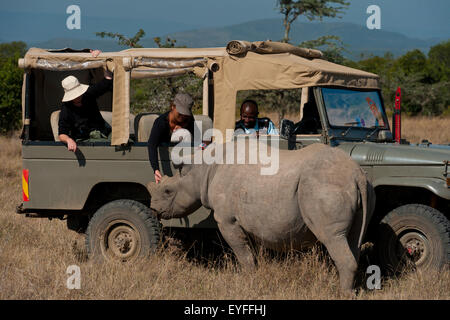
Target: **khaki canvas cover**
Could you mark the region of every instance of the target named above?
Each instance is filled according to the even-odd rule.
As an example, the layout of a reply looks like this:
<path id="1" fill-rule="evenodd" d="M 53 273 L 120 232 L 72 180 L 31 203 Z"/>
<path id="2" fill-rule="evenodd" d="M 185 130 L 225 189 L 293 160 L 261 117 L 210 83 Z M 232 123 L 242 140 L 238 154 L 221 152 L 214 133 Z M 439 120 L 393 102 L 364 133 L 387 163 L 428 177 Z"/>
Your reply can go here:
<path id="1" fill-rule="evenodd" d="M 380 89 L 379 79 L 377 75 L 343 66 L 332 63 L 322 59 L 308 59 L 290 53 L 260 54 L 249 51 L 243 56 L 235 56 L 229 55 L 220 59 L 220 69 L 214 76 L 215 111 L 214 116 L 214 127 L 225 133 L 225 129 L 234 127 L 235 120 L 236 96 L 239 90 L 289 89 L 319 86 L 334 86 L 365 89 Z"/>
<path id="2" fill-rule="evenodd" d="M 299 56 L 307 58 L 322 58 L 323 56 L 322 52 L 318 50 L 297 47 L 287 43 L 274 42 L 270 41 L 258 41 L 254 42 L 242 41 L 238 41 L 234 40 L 234 41 L 229 42 L 226 48 L 227 52 L 232 55 L 242 55 L 249 51 L 257 53 L 265 54 L 282 53 L 290 53 Z"/>
<path id="3" fill-rule="evenodd" d="M 19 66 L 27 70 L 33 69 L 39 70 L 73 72 L 75 74 L 80 70 L 90 70 L 98 68 L 107 68 L 114 73 L 114 86 L 112 102 L 112 145 L 127 144 L 129 136 L 129 83 L 131 77 L 140 78 L 170 76 L 179 75 L 194 71 L 207 65 L 207 58 L 226 55 L 224 48 L 209 48 L 201 49 L 179 48 L 175 49 L 155 48 L 148 49 L 142 48 L 125 50 L 118 52 L 105 52 L 94 58 L 89 52 L 55 52 L 38 48 L 30 48 L 24 58 L 19 60 Z M 37 117 L 41 124 L 47 119 L 49 114 L 54 111 L 56 106 L 51 106 L 52 110 L 45 110 L 43 117 Z M 43 100 L 38 104 L 44 109 L 49 108 Z M 24 98 L 21 106 L 24 110 Z M 80 79 L 81 82 L 86 83 L 85 79 Z M 34 88 L 39 91 L 43 88 Z"/>
<path id="4" fill-rule="evenodd" d="M 118 145 L 127 143 L 129 135 L 129 82 L 131 78 L 170 76 L 193 72 L 200 77 L 204 77 L 207 69 L 214 71 L 214 127 L 225 135 L 225 129 L 234 129 L 236 96 L 238 90 L 291 89 L 318 86 L 333 86 L 366 89 L 380 89 L 379 76 L 370 73 L 335 64 L 322 59 L 320 51 L 300 48 L 291 45 L 274 42 L 254 42 L 236 41 L 223 48 L 149 48 L 130 49 L 117 52 L 101 53 L 96 59 L 88 53 L 70 52 L 50 52 L 44 49 L 32 48 L 19 63 L 22 68 L 66 71 L 104 67 L 114 72 L 112 136 L 112 145 Z"/>

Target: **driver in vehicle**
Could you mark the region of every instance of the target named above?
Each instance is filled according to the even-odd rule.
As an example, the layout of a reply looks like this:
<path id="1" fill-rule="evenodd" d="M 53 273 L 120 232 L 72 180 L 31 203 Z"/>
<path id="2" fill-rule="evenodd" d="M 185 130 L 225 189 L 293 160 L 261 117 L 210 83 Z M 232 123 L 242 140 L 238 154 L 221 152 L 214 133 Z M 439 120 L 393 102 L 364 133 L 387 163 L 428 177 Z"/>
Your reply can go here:
<path id="1" fill-rule="evenodd" d="M 279 135 L 278 131 L 273 123 L 270 119 L 266 117 L 262 118 L 258 118 L 258 107 L 257 103 L 253 100 L 245 100 L 242 104 L 240 110 L 240 120 L 236 122 L 234 135 L 251 134 L 256 134 Z"/>
<path id="2" fill-rule="evenodd" d="M 321 129 L 320 118 L 315 102 L 310 101 L 304 104 L 303 111 L 303 116 L 300 122 L 296 123 L 294 126 L 293 134 L 317 134 L 319 129 Z"/>
<path id="3" fill-rule="evenodd" d="M 105 69 L 105 78 L 99 82 L 90 86 L 80 83 L 78 79 L 73 76 L 69 76 L 62 80 L 62 85 L 65 93 L 62 100 L 63 104 L 62 106 L 58 124 L 58 135 L 60 141 L 67 144 L 68 151 L 77 151 L 77 142 L 84 141 L 108 141 L 110 138 L 111 128 L 102 117 L 97 104 L 96 99 L 107 92 L 112 90 L 113 86 L 112 73 Z M 97 57 L 102 51 L 94 49 L 91 53 L 93 57 Z"/>

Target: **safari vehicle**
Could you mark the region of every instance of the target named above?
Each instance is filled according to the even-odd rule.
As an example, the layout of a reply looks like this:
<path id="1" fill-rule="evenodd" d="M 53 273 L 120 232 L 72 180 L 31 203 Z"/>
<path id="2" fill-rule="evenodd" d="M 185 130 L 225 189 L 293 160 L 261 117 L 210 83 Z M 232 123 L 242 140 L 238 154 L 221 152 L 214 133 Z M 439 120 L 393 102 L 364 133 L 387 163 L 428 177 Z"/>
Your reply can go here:
<path id="1" fill-rule="evenodd" d="M 297 89 L 302 90 L 298 105 L 299 120 L 309 107 L 314 119 L 312 128 L 302 131 L 305 122 L 295 123 L 286 119 L 281 120 L 280 135 L 270 137 L 279 141 L 280 148 L 298 149 L 313 143 L 322 143 L 343 149 L 365 170 L 376 191 L 377 202 L 366 240 L 373 242 L 378 249 L 380 263 L 386 268 L 395 269 L 406 259 L 420 268 L 443 267 L 450 260 L 450 178 L 448 174 L 450 147 L 427 144 L 414 145 L 394 142 L 380 91 L 380 81 L 377 75 L 335 64 L 324 60 L 320 51 L 300 48 L 276 42 L 255 42 L 233 41 L 223 48 L 188 49 L 184 48 L 158 49 L 134 49 L 104 53 L 94 58 L 85 50 L 47 50 L 32 48 L 18 64 L 24 69 L 23 96 L 23 202 L 16 211 L 27 216 L 66 219 L 68 228 L 86 235 L 86 246 L 91 255 L 122 260 L 131 260 L 150 253 L 160 241 L 162 227 L 185 228 L 216 228 L 211 212 L 203 207 L 187 218 L 159 222 L 149 211 L 151 195 L 146 187 L 147 183 L 154 180 L 147 153 L 147 142 L 153 122 L 158 115 L 149 113 L 130 115 L 130 79 L 168 77 L 191 73 L 203 79 L 202 115 L 195 116 L 202 124 L 202 132 L 213 127 L 224 134 L 227 129 L 234 129 L 236 118 L 236 95 L 240 90 L 274 90 Z M 114 91 L 98 100 L 103 116 L 112 126 L 112 142 L 80 143 L 76 153 L 69 152 L 64 144 L 58 141 L 57 120 L 63 90 L 60 84 L 64 77 L 75 74 L 82 83 L 92 84 L 101 79 L 104 67 L 114 72 Z M 175 170 L 169 156 L 171 145 L 159 147 L 159 161 L 164 175 L 172 175 Z"/>

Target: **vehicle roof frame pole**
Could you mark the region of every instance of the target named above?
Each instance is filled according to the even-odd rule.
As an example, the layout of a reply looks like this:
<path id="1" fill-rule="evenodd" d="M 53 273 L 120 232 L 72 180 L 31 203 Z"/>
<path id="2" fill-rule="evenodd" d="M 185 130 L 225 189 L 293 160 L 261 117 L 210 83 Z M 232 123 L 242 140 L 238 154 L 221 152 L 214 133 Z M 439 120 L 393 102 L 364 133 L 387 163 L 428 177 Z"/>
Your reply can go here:
<path id="1" fill-rule="evenodd" d="M 208 69 L 205 73 L 205 74 L 203 77 L 203 84 L 202 103 L 202 114 L 205 115 L 209 116 L 209 98 L 208 94 L 209 90 L 209 71 Z"/>
<path id="2" fill-rule="evenodd" d="M 398 87 L 395 94 L 395 104 L 393 118 L 393 132 L 394 138 L 397 143 L 401 143 L 401 89 L 402 88 Z"/>
<path id="3" fill-rule="evenodd" d="M 300 113 L 300 118 L 299 120 L 301 121 L 303 117 L 303 113 L 304 105 L 308 102 L 309 98 L 309 87 L 304 87 L 300 89 L 302 90 L 301 94 Z"/>

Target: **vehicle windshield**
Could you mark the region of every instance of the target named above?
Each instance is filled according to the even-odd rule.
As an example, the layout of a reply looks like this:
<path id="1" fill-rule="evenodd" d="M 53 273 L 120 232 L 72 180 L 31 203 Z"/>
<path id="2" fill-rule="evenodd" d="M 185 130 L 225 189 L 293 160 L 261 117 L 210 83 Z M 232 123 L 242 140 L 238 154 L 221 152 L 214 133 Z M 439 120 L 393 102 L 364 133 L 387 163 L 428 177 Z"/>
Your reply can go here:
<path id="1" fill-rule="evenodd" d="M 383 111 L 378 91 L 360 91 L 344 89 L 326 88 L 322 88 L 322 93 L 328 118 L 331 126 L 352 126 L 368 128 L 386 127 L 385 122 L 386 116 Z"/>

